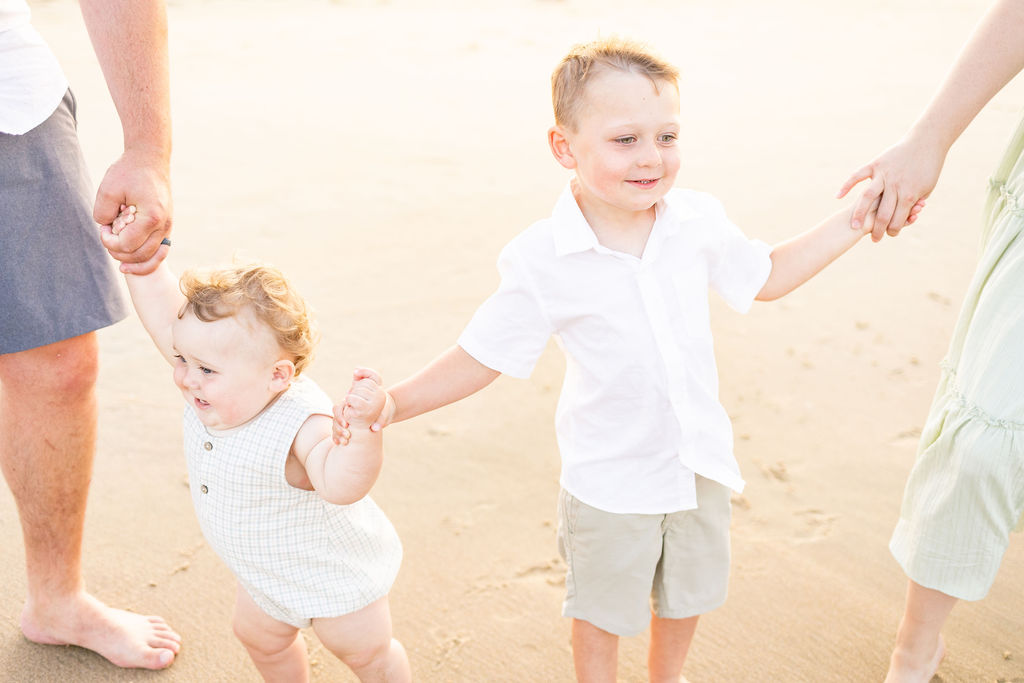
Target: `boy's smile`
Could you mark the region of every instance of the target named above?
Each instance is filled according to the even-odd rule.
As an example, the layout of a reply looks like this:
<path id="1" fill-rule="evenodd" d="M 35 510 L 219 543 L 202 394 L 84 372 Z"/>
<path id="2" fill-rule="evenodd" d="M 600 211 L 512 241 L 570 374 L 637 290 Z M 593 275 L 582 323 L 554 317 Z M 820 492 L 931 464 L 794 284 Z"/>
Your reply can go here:
<path id="1" fill-rule="evenodd" d="M 629 227 L 639 218 L 653 218 L 647 213 L 672 188 L 680 166 L 677 142 L 679 131 L 679 94 L 676 85 L 670 82 L 655 82 L 643 75 L 606 68 L 594 75 L 586 89 L 573 131 L 556 125 L 551 134 L 552 149 L 561 164 L 576 171 L 575 197 L 590 226 Z M 564 140 L 563 149 L 558 149 L 558 138 Z"/>

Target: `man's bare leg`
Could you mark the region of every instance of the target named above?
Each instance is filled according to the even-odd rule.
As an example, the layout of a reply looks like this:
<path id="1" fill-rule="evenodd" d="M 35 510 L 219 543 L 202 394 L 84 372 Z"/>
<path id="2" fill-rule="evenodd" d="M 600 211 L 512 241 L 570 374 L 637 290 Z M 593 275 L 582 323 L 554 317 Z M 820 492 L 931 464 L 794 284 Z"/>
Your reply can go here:
<path id="1" fill-rule="evenodd" d="M 25 545 L 28 595 L 21 619 L 22 632 L 32 641 L 48 644 L 72 644 L 92 650 L 119 666 L 158 669 L 171 665 L 180 646 L 180 638 L 160 617 L 144 616 L 108 607 L 85 592 L 81 571 L 81 550 L 85 510 L 95 445 L 97 412 L 95 394 L 98 360 L 97 338 L 94 333 L 18 353 L 0 355 L 0 465 L 18 507 Z"/>
<path id="2" fill-rule="evenodd" d="M 904 614 L 900 624 L 885 683 L 926 683 L 932 679 L 946 653 L 940 630 L 958 599 L 942 592 L 926 588 L 909 580 Z"/>
<path id="3" fill-rule="evenodd" d="M 683 619 L 665 619 L 652 615 L 648 663 L 650 683 L 679 683 L 683 681 L 682 670 L 696 629 L 699 615 Z"/>

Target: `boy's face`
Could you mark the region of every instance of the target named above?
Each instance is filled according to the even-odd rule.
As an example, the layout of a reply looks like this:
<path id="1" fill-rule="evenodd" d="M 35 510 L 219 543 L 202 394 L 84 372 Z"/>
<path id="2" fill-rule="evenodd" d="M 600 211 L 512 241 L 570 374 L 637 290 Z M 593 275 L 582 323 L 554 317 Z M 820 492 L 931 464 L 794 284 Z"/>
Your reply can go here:
<path id="1" fill-rule="evenodd" d="M 680 128 L 679 115 L 679 93 L 674 83 L 653 81 L 644 75 L 605 69 L 588 84 L 574 131 L 557 126 L 550 133 L 553 153 L 562 165 L 575 170 L 577 179 L 576 199 L 588 221 L 595 217 L 625 224 L 639 212 L 646 212 L 672 188 L 680 165 L 677 143 Z M 559 137 L 565 140 L 560 154 Z"/>
<path id="2" fill-rule="evenodd" d="M 188 403 L 192 405 L 203 425 L 215 429 L 226 429 L 239 426 L 257 415 L 275 396 L 286 388 L 293 375 L 294 368 L 288 360 L 281 360 L 281 352 L 270 330 L 245 316 L 236 315 L 210 322 L 201 321 L 189 310 L 173 325 L 172 334 L 176 356 L 173 379 Z"/>

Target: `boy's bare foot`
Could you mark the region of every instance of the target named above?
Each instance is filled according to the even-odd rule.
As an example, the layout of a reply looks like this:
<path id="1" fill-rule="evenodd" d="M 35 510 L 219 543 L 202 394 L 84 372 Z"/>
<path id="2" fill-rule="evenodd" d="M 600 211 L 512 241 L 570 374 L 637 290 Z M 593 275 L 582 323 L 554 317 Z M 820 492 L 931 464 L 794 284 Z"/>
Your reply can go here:
<path id="1" fill-rule="evenodd" d="M 903 652 L 899 649 L 893 650 L 889 670 L 885 679 L 885 683 L 928 683 L 935 675 L 945 655 L 944 642 L 940 634 L 938 638 L 937 646 L 931 657 L 927 659 L 916 658 L 910 653 Z"/>
<path id="2" fill-rule="evenodd" d="M 44 608 L 26 604 L 21 617 L 22 633 L 31 641 L 44 644 L 74 645 L 94 651 L 117 666 L 131 668 L 162 669 L 171 664 L 180 648 L 180 636 L 170 628 L 162 618 L 155 616 L 145 616 L 109 607 L 83 591 L 60 603 L 50 603 Z"/>

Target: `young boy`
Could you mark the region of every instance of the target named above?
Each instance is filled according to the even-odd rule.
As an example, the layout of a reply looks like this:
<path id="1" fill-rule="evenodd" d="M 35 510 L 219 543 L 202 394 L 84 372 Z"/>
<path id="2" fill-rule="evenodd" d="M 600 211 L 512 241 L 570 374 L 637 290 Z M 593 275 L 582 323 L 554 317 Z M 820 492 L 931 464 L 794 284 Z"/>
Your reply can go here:
<path id="1" fill-rule="evenodd" d="M 708 311 L 708 288 L 716 290 L 733 308 L 745 312 L 754 301 L 780 298 L 813 276 L 871 230 L 851 230 L 849 209 L 775 248 L 747 238 L 729 222 L 720 203 L 708 194 L 672 188 L 680 165 L 678 71 L 634 43 L 610 38 L 573 48 L 552 76 L 555 122 L 547 137 L 556 161 L 576 173 L 549 218 L 536 223 L 505 246 L 499 259 L 501 286 L 477 311 L 457 343 L 417 374 L 391 388 L 376 428 L 438 408 L 480 390 L 502 373 L 527 378 L 551 335 L 558 335 L 567 358 L 566 377 L 555 416 L 562 463 L 558 542 L 568 568 L 564 615 L 572 618 L 572 643 L 577 676 L 582 681 L 615 680 L 618 637 L 637 634 L 651 624 L 650 680 L 678 680 L 699 617 L 725 600 L 729 565 L 730 491 L 744 487 L 732 450 L 731 425 L 719 399 Z M 336 410 L 335 439 L 346 437 L 344 417 Z"/>

